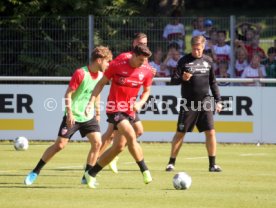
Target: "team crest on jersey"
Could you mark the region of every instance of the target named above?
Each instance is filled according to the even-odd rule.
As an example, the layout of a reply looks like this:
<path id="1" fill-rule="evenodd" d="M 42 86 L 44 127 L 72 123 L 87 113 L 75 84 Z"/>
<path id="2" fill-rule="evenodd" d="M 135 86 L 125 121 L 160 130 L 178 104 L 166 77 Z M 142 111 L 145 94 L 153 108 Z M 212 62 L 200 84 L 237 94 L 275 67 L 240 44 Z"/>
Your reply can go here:
<path id="1" fill-rule="evenodd" d="M 120 85 L 121 84 L 125 84 L 126 80 L 124 77 L 120 77 L 119 80 Z"/>
<path id="2" fill-rule="evenodd" d="M 204 67 L 206 67 L 207 68 L 209 64 L 205 61 L 203 63 Z"/>
<path id="3" fill-rule="evenodd" d="M 141 71 L 139 74 L 139 78 L 140 82 L 142 79 L 143 81 L 144 75 Z"/>

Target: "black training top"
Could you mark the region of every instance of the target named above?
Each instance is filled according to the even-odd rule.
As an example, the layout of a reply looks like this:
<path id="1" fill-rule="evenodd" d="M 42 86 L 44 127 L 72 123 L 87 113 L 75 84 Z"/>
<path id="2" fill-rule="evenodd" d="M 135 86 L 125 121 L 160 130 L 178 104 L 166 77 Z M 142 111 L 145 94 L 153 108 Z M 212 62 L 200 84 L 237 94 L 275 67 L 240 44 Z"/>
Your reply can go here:
<path id="1" fill-rule="evenodd" d="M 189 104 L 192 101 L 201 101 L 205 98 L 209 96 L 209 89 L 211 89 L 212 94 L 217 102 L 221 100 L 219 89 L 217 84 L 216 79 L 212 65 L 212 59 L 208 56 L 204 55 L 200 58 L 194 58 L 191 53 L 181 58 L 178 62 L 177 69 L 173 74 L 171 78 L 171 84 L 181 84 L 181 92 L 182 98 L 186 99 Z M 184 81 L 182 77 L 184 72 L 188 72 L 193 74 L 189 81 Z"/>

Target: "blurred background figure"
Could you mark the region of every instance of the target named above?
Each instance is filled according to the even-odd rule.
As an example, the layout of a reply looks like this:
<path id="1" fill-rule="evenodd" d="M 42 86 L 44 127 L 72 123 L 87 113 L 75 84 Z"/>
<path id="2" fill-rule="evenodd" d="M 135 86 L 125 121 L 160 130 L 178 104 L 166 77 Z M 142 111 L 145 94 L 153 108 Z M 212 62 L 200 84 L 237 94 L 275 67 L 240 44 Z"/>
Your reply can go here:
<path id="1" fill-rule="evenodd" d="M 202 35 L 204 35 L 206 31 L 205 32 L 204 21 L 204 17 L 198 17 L 197 20 L 197 28 L 195 28 L 192 32 L 192 37 Z"/>
<path id="2" fill-rule="evenodd" d="M 218 30 L 217 33 L 217 37 L 218 37 L 217 41 L 217 45 L 214 46 L 214 51 L 216 55 L 216 64 L 223 61 L 224 62 L 228 62 L 228 66 L 230 65 L 231 53 L 231 48 L 226 42 L 226 31 L 224 30 Z M 218 67 L 216 67 L 216 69 L 215 73 L 218 74 Z"/>
<path id="3" fill-rule="evenodd" d="M 184 54 L 186 46 L 185 45 L 185 28 L 183 24 L 181 22 L 180 24 L 179 18 L 181 15 L 181 14 L 180 10 L 174 10 L 171 15 L 171 22 L 165 26 L 163 33 L 163 38 L 168 41 L 168 44 L 172 44 L 170 43 L 175 42 L 179 45 L 179 49 L 180 53 Z"/>
<path id="4" fill-rule="evenodd" d="M 261 61 L 260 57 L 257 53 L 255 54 L 254 54 L 250 63 L 251 64 L 246 67 L 245 68 L 241 76 L 243 78 L 264 78 L 266 77 L 266 73 L 264 65 L 261 65 Z M 247 83 L 243 85 L 249 86 L 260 85 L 259 83 Z"/>
<path id="5" fill-rule="evenodd" d="M 160 48 L 156 48 L 156 50 L 154 52 L 152 61 L 149 62 L 149 63 L 152 67 L 156 69 L 156 73 L 155 77 L 168 77 L 170 76 L 170 72 L 162 62 L 163 60 L 163 52 L 161 48 L 159 47 Z M 154 81 L 154 84 L 157 85 L 166 85 L 166 83 L 161 81 Z"/>
<path id="6" fill-rule="evenodd" d="M 276 48 L 274 47 L 270 47 L 267 51 L 267 55 L 268 57 L 260 63 L 263 64 L 265 66 L 267 78 L 276 78 Z M 276 84 L 272 83 L 268 83 L 268 84 L 265 85 L 267 86 L 276 86 Z"/>
<path id="7" fill-rule="evenodd" d="M 247 60 L 247 52 L 245 48 L 239 47 L 238 47 L 235 52 L 235 59 L 236 57 L 235 64 L 235 73 L 236 77 L 241 77 L 242 74 L 244 70 L 249 64 Z"/>
<path id="8" fill-rule="evenodd" d="M 177 64 L 179 60 L 182 56 L 180 53 L 176 44 L 171 44 L 168 49 L 167 55 L 166 56 L 163 62 L 164 68 L 165 66 L 166 72 L 168 69 L 169 73 L 169 77 L 170 76 L 175 72 L 177 65 Z"/>
<path id="9" fill-rule="evenodd" d="M 230 78 L 230 74 L 228 72 L 228 62 L 226 61 L 222 61 L 218 63 L 218 75 L 215 76 L 218 78 Z M 230 82 L 218 82 L 218 85 L 221 86 L 229 86 L 230 84 Z"/>

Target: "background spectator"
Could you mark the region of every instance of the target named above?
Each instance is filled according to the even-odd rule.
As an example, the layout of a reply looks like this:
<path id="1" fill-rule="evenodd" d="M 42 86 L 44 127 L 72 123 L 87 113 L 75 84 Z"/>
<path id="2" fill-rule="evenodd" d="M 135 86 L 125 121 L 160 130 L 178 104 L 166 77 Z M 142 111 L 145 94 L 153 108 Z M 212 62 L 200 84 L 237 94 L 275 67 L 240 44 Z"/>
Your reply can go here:
<path id="1" fill-rule="evenodd" d="M 275 61 L 276 55 L 276 48 L 274 47 L 270 47 L 267 52 L 267 54 L 268 58 L 267 58 L 261 62 L 265 67 L 266 71 L 267 78 L 276 78 L 276 59 Z M 265 85 L 270 86 L 276 86 L 276 84 L 272 83 L 271 85 L 270 83 Z"/>
<path id="2" fill-rule="evenodd" d="M 247 22 L 241 22 L 243 23 L 239 23 L 236 27 L 236 37 L 237 39 L 245 42 L 247 41 L 246 34 L 247 30 L 251 29 L 252 30 L 253 30 L 256 35 L 260 35 L 262 29 L 261 25 L 257 24 L 255 24 Z"/>
<path id="3" fill-rule="evenodd" d="M 228 71 L 228 62 L 226 61 L 222 61 L 218 63 L 218 75 L 215 76 L 218 78 L 230 78 L 230 74 L 226 71 Z M 230 85 L 230 82 L 218 82 L 218 85 L 221 86 L 226 86 Z"/>
<path id="4" fill-rule="evenodd" d="M 261 61 L 265 59 L 266 57 L 265 51 L 259 46 L 259 35 L 255 35 L 252 39 L 251 43 L 250 45 L 246 44 L 245 45 L 246 51 L 247 49 L 248 57 L 248 61 L 250 62 L 252 58 L 253 54 L 258 53 L 261 59 Z"/>
<path id="5" fill-rule="evenodd" d="M 156 69 L 156 73 L 155 77 L 169 77 L 170 75 L 170 71 L 167 69 L 166 68 L 164 64 L 162 64 L 163 54 L 163 52 L 161 48 L 157 48 L 154 52 L 153 56 L 153 60 L 148 63 L 152 66 L 152 67 Z M 159 81 L 155 81 L 154 84 L 157 85 L 166 85 L 166 83 L 164 82 Z"/>
<path id="6" fill-rule="evenodd" d="M 266 73 L 264 65 L 261 65 L 260 58 L 261 57 L 257 54 L 254 54 L 250 63 L 244 70 L 241 77 L 244 78 L 262 78 L 266 77 Z M 243 85 L 252 86 L 256 85 L 255 83 L 247 83 Z M 258 85 L 260 84 L 256 84 Z"/>
<path id="7" fill-rule="evenodd" d="M 228 67 L 230 63 L 231 53 L 231 47 L 227 44 L 226 43 L 226 31 L 224 30 L 220 30 L 218 31 L 217 32 L 218 38 L 217 45 L 214 46 L 214 51 L 216 55 L 216 61 L 217 65 L 218 63 L 223 61 L 224 62 L 228 62 Z M 218 72 L 218 70 L 216 70 L 216 75 Z"/>
<path id="8" fill-rule="evenodd" d="M 235 59 L 236 57 L 235 64 L 235 73 L 236 77 L 241 77 L 242 74 L 244 70 L 249 64 L 247 60 L 247 53 L 246 49 L 242 47 L 238 47 L 235 52 Z"/>
<path id="9" fill-rule="evenodd" d="M 172 42 L 176 42 L 179 46 L 179 51 L 184 54 L 185 48 L 185 28 L 183 24 L 179 22 L 179 18 L 181 15 L 180 11 L 179 10 L 175 10 L 172 12 L 171 19 L 171 23 L 167 24 L 164 29 L 163 34 L 163 38 L 167 40 L 169 43 L 170 45 Z"/>
<path id="10" fill-rule="evenodd" d="M 204 21 L 204 17 L 198 17 L 197 20 L 197 28 L 192 31 L 192 37 L 202 35 L 204 35 L 206 31 L 205 32 Z"/>
<path id="11" fill-rule="evenodd" d="M 171 44 L 168 49 L 168 50 L 167 54 L 163 63 L 164 64 L 166 69 L 170 71 L 169 76 L 173 74 L 173 73 L 176 69 L 178 60 L 182 57 L 182 56 L 179 51 L 177 47 L 177 45 L 173 44 Z"/>

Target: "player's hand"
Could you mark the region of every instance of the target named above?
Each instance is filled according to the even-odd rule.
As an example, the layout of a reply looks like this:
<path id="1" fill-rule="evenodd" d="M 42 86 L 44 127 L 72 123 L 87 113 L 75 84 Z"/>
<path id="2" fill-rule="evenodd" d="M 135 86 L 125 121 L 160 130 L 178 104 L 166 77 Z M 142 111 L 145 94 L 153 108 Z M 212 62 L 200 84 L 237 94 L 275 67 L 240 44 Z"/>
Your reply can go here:
<path id="1" fill-rule="evenodd" d="M 189 81 L 190 79 L 193 75 L 191 73 L 185 72 L 184 72 L 182 77 L 184 81 Z"/>
<path id="2" fill-rule="evenodd" d="M 100 115 L 95 115 L 96 120 L 99 124 L 100 122 Z"/>
<path id="3" fill-rule="evenodd" d="M 141 108 L 142 107 L 140 102 L 136 102 L 132 105 L 134 106 L 131 106 L 131 109 L 133 109 L 133 111 L 138 112 Z"/>
<path id="4" fill-rule="evenodd" d="M 85 112 L 85 116 L 87 116 L 87 118 L 93 109 L 93 105 L 89 103 L 88 104 L 86 107 Z"/>
<path id="5" fill-rule="evenodd" d="M 66 124 L 68 128 L 72 128 L 74 126 L 75 122 L 74 115 L 73 117 L 72 113 L 68 113 L 66 119 Z"/>
<path id="6" fill-rule="evenodd" d="M 151 71 L 154 77 L 156 74 L 157 70 L 155 68 L 151 67 Z"/>
<path id="7" fill-rule="evenodd" d="M 219 113 L 222 109 L 222 105 L 219 101 L 217 104 L 216 102 L 216 112 L 218 112 Z"/>

